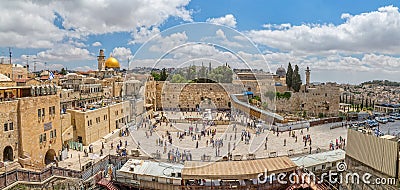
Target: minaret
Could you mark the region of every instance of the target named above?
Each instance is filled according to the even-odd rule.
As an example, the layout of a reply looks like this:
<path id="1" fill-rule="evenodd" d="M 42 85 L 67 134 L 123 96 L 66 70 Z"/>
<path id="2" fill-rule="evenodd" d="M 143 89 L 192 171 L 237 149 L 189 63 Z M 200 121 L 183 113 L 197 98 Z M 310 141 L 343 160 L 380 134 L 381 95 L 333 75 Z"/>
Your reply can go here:
<path id="1" fill-rule="evenodd" d="M 98 70 L 101 71 L 105 70 L 105 61 L 104 50 L 102 49 L 100 49 L 99 56 L 97 56 L 98 58 Z"/>
<path id="2" fill-rule="evenodd" d="M 306 79 L 306 86 L 309 86 L 310 82 L 310 71 L 311 71 L 308 66 L 306 70 L 305 69 Z"/>

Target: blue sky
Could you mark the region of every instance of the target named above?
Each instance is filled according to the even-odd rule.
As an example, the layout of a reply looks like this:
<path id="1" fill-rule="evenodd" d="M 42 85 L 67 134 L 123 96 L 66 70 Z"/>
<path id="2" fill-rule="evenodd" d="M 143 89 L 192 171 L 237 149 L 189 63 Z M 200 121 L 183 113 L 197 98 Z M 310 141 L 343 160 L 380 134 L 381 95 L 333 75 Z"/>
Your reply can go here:
<path id="1" fill-rule="evenodd" d="M 372 1 L 358 0 L 352 1 L 338 0 L 334 1 L 312 0 L 303 1 L 285 0 L 274 1 L 256 0 L 252 1 L 238 0 L 172 0 L 168 1 L 152 0 L 107 1 L 101 5 L 95 0 L 47 2 L 25 1 L 0 1 L 0 10 L 4 15 L 0 22 L 0 55 L 7 60 L 8 47 L 12 47 L 13 62 L 25 65 L 28 54 L 30 66 L 35 60 L 38 70 L 45 69 L 44 61 L 47 69 L 59 69 L 63 67 L 82 70 L 95 70 L 97 65 L 96 60 L 99 49 L 105 49 L 107 56 L 111 54 L 118 58 L 124 67 L 128 67 L 128 57 L 136 62 L 133 56 L 144 42 L 154 35 L 159 35 L 151 41 L 162 48 L 155 51 L 148 50 L 147 55 L 153 55 L 155 59 L 173 45 L 181 43 L 196 42 L 201 38 L 209 43 L 222 44 L 259 67 L 274 71 L 281 65 L 287 66 L 288 62 L 299 65 L 303 71 L 307 65 L 313 69 L 312 81 L 336 81 L 342 83 L 355 83 L 372 79 L 386 79 L 400 81 L 400 24 L 399 1 Z M 203 56 L 210 59 L 217 59 L 221 62 L 235 61 L 221 56 L 223 52 L 207 47 L 194 54 L 198 47 L 182 48 L 182 51 L 170 56 L 176 58 L 188 51 L 196 59 Z M 180 28 L 164 32 L 169 28 L 196 22 L 204 22 L 225 25 L 232 29 L 217 26 L 207 31 Z M 262 52 L 249 52 L 248 44 L 236 37 L 241 35 L 249 38 Z M 261 54 L 266 58 L 266 63 L 261 60 Z M 212 57 L 209 53 L 216 53 Z M 146 64 L 152 60 L 145 60 Z"/>

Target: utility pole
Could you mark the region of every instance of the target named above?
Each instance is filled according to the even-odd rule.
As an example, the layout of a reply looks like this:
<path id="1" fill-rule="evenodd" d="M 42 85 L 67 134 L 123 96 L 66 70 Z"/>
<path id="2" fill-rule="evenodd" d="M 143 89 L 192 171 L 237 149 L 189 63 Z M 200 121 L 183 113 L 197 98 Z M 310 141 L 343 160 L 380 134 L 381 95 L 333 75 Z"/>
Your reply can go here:
<path id="1" fill-rule="evenodd" d="M 9 63 L 12 64 L 12 56 L 11 47 L 9 47 Z"/>
<path id="2" fill-rule="evenodd" d="M 26 55 L 26 66 L 28 73 L 29 71 L 29 55 Z"/>

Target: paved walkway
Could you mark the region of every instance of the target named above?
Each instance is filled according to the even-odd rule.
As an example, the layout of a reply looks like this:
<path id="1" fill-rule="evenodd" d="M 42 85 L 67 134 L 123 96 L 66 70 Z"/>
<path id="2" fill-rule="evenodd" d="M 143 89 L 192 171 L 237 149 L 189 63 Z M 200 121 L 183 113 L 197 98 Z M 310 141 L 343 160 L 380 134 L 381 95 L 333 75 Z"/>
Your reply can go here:
<path id="1" fill-rule="evenodd" d="M 254 153 L 257 158 L 264 157 L 268 157 L 271 152 L 276 152 L 278 156 L 287 155 L 289 150 L 293 150 L 293 154 L 308 152 L 310 146 L 308 141 L 305 147 L 302 137 L 304 135 L 310 135 L 311 139 L 311 146 L 313 153 L 318 147 L 322 150 L 327 150 L 331 141 L 335 142 L 338 137 L 346 138 L 347 134 L 346 128 L 339 127 L 331 130 L 330 126 L 339 124 L 327 124 L 311 127 L 308 132 L 305 128 L 301 136 L 301 130 L 293 130 L 297 136 L 297 143 L 294 137 L 289 137 L 289 132 L 280 132 L 278 137 L 273 131 L 266 130 L 256 135 L 256 130 L 237 124 L 221 125 L 215 126 L 205 125 L 205 137 L 198 138 L 203 128 L 203 124 L 197 124 L 199 132 L 195 132 L 196 124 L 185 123 L 162 123 L 150 132 L 148 123 L 136 127 L 131 127 L 129 136 L 116 137 L 113 141 L 106 143 L 102 139 L 91 144 L 95 153 L 89 153 L 89 157 L 83 157 L 84 153 L 79 151 L 69 150 L 69 158 L 63 161 L 59 162 L 59 166 L 78 170 L 82 166 L 91 161 L 97 161 L 109 154 L 116 155 L 116 146 L 121 141 L 124 148 L 127 141 L 127 150 L 139 148 L 138 144 L 140 144 L 140 151 L 143 156 L 159 153 L 161 161 L 168 161 L 168 155 L 176 154 L 177 150 L 181 154 L 190 152 L 192 160 L 200 160 L 204 154 L 210 156 L 211 161 L 218 160 L 228 153 L 228 148 L 233 155 L 239 154 L 244 156 L 249 153 Z M 184 130 L 189 131 L 189 127 L 194 130 L 193 134 L 196 134 L 196 139 L 190 135 L 183 136 Z M 242 133 L 250 133 L 250 139 L 247 144 L 245 136 L 242 138 Z M 170 116 L 177 118 L 179 113 L 167 113 L 167 117 Z M 104 145 L 103 156 L 99 156 L 102 148 L 102 141 Z M 208 131 L 215 131 L 214 137 L 206 132 Z M 167 132 L 172 140 L 172 144 L 169 143 Z M 211 141 L 216 141 L 213 148 Z M 268 140 L 266 150 L 265 143 L 266 139 Z M 217 116 L 225 118 L 222 114 Z M 88 145 L 83 148 L 88 150 Z M 111 149 L 111 143 L 113 143 L 113 149 Z M 217 147 L 219 144 L 219 155 Z M 241 120 L 247 120 L 242 117 Z"/>

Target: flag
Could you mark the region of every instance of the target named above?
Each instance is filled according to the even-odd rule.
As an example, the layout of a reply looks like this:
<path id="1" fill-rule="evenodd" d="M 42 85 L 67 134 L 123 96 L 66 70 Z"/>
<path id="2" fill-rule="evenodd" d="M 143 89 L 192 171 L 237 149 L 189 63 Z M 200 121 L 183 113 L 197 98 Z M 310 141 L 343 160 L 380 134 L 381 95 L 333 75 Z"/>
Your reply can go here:
<path id="1" fill-rule="evenodd" d="M 50 71 L 49 73 L 49 77 L 48 80 L 50 80 L 54 79 L 54 73 Z"/>

